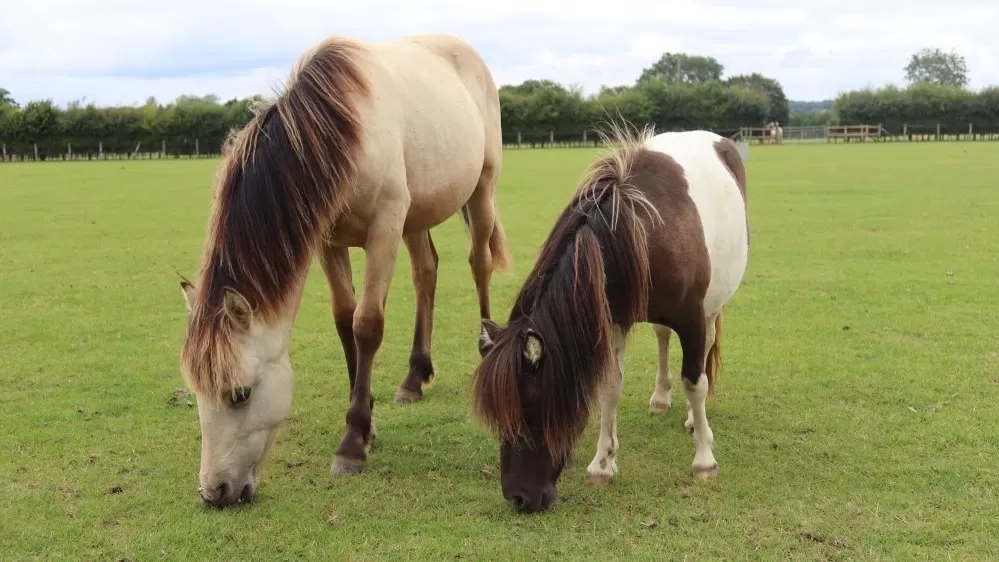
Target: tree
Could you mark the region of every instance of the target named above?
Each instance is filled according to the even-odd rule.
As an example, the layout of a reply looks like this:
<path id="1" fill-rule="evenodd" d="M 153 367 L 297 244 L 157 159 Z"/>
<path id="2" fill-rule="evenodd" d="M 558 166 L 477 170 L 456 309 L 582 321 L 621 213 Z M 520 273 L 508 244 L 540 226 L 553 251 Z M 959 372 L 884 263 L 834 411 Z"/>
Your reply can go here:
<path id="1" fill-rule="evenodd" d="M 927 82 L 958 87 L 964 87 L 969 83 L 967 63 L 964 56 L 952 51 L 948 53 L 938 48 L 924 48 L 910 56 L 909 62 L 904 68 L 907 81 L 911 83 L 922 83 Z"/>
<path id="2" fill-rule="evenodd" d="M 759 73 L 732 76 L 725 82 L 729 86 L 741 86 L 762 92 L 769 100 L 769 106 L 764 121 L 776 121 L 782 123 L 788 123 L 790 115 L 790 105 L 781 85 L 777 80 L 764 76 Z"/>
<path id="3" fill-rule="evenodd" d="M 695 84 L 707 82 L 713 80 L 720 80 L 723 72 L 723 65 L 713 57 L 687 54 L 666 52 L 652 66 L 644 68 L 637 82 L 641 83 L 653 78 L 659 78 L 668 83 L 676 83 Z"/>
<path id="4" fill-rule="evenodd" d="M 4 88 L 0 88 L 0 108 L 10 107 L 15 108 L 19 107 L 17 103 L 11 95 L 10 91 Z"/>

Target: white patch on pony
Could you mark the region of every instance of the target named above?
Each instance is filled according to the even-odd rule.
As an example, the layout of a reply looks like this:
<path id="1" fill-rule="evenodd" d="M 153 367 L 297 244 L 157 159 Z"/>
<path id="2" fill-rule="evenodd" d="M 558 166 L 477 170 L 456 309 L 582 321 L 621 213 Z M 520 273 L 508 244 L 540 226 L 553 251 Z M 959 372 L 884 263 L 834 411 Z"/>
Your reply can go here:
<path id="1" fill-rule="evenodd" d="M 671 408 L 672 381 L 669 360 L 669 342 L 671 335 L 671 329 L 663 325 L 653 324 L 658 343 L 658 369 L 655 388 L 649 402 L 650 413 L 659 414 L 668 412 Z"/>
<path id="2" fill-rule="evenodd" d="M 532 366 L 536 366 L 539 364 L 543 354 L 543 345 L 539 337 L 533 333 L 527 333 L 524 349 L 524 356 Z"/>
<path id="3" fill-rule="evenodd" d="M 692 385 L 688 380 L 684 379 L 684 389 L 690 409 L 690 415 L 693 419 L 693 439 L 695 447 L 695 454 L 692 466 L 694 476 L 699 479 L 709 479 L 715 477 L 718 472 L 718 465 L 712 451 L 713 441 L 713 433 L 707 421 L 705 407 L 708 390 L 708 383 L 706 374 L 702 373 L 696 385 Z"/>
<path id="4" fill-rule="evenodd" d="M 613 325 L 613 342 L 616 361 L 611 368 L 616 370 L 604 378 L 605 382 L 599 392 L 599 398 L 601 406 L 600 432 L 596 447 L 595 455 L 587 468 L 587 480 L 590 484 L 599 485 L 605 485 L 610 483 L 618 471 L 616 459 L 619 449 L 619 443 L 617 435 L 616 419 L 618 404 L 622 393 L 623 381 L 623 366 L 626 343 L 625 336 L 619 325 Z"/>

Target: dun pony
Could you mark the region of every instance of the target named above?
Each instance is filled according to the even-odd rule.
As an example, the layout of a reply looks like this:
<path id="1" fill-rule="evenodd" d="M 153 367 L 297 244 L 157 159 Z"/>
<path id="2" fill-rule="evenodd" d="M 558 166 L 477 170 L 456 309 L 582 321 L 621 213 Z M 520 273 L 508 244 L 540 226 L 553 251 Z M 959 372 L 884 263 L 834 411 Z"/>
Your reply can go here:
<path id="1" fill-rule="evenodd" d="M 396 402 L 418 401 L 434 374 L 431 340 L 438 257 L 429 231 L 460 211 L 471 237 L 469 259 L 483 320 L 490 315 L 489 283 L 493 271 L 509 264 L 509 255 L 495 203 L 502 153 L 498 90 L 485 63 L 475 50 L 457 37 L 419 34 L 377 44 L 330 36 L 302 55 L 278 99 L 262 106 L 245 128 L 230 137 L 219 171 L 197 283 L 180 282 L 189 313 L 187 334 L 179 356 L 187 383 L 197 393 L 202 435 L 200 494 L 209 504 L 222 506 L 254 497 L 260 467 L 291 407 L 293 377 L 289 354 L 291 332 L 313 256 L 318 257 L 329 286 L 333 319 L 344 353 L 349 393 L 345 432 L 333 456 L 331 472 L 337 476 L 362 470 L 375 433 L 371 389 L 372 366 L 384 333 L 384 308 L 400 245 L 409 249 L 417 306 L 409 372 L 397 389 Z M 364 289 L 355 294 L 348 248 L 365 249 Z"/>

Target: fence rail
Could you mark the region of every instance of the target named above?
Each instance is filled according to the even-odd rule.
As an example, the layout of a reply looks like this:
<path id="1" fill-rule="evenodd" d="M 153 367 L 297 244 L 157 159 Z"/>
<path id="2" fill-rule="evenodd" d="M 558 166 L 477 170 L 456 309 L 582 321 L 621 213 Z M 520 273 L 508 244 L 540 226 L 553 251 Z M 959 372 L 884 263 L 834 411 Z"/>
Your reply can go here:
<path id="1" fill-rule="evenodd" d="M 745 127 L 734 129 L 712 129 L 720 135 L 747 142 L 790 144 L 822 142 L 830 143 L 877 142 L 999 141 L 999 124 L 955 124 L 911 125 L 903 123 L 895 125 L 876 124 L 821 126 L 784 126 L 776 137 L 765 133 L 766 129 L 758 127 Z M 126 160 L 194 159 L 220 157 L 221 149 L 218 143 L 203 143 L 196 139 L 175 140 L 150 142 L 133 141 L 67 143 L 63 146 L 0 143 L 0 162 Z M 599 147 L 601 141 L 595 129 L 579 132 L 512 132 L 503 135 L 503 146 L 508 149 L 531 148 L 554 148 Z"/>

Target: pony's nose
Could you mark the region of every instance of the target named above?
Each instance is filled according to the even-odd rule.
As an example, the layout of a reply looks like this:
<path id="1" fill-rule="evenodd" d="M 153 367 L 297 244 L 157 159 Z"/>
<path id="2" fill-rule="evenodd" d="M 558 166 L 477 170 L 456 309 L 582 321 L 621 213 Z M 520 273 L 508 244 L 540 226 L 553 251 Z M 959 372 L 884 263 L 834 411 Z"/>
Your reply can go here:
<path id="1" fill-rule="evenodd" d="M 234 498 L 230 498 L 230 492 L 232 488 L 231 484 L 226 481 L 222 481 L 218 486 L 205 488 L 201 487 L 197 490 L 204 503 L 216 507 L 222 507 L 231 503 Z"/>
<path id="2" fill-rule="evenodd" d="M 524 512 L 528 511 L 529 503 L 526 495 L 522 493 L 513 493 L 510 498 L 510 502 L 516 511 L 520 512 Z"/>

